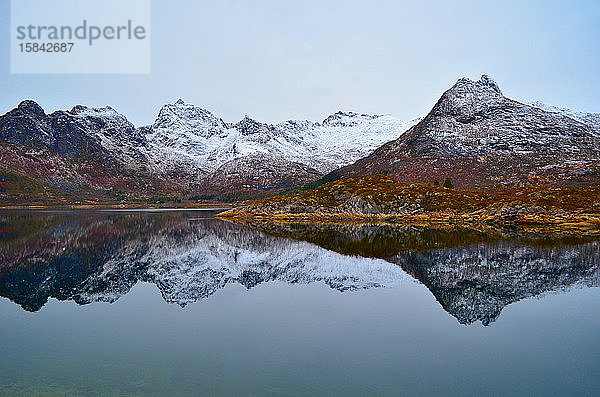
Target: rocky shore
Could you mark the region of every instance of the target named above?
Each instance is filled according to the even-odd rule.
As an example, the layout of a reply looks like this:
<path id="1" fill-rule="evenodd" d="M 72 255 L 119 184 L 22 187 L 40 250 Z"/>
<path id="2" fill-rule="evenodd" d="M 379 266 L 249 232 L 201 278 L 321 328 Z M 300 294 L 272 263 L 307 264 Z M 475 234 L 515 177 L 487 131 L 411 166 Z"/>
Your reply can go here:
<path id="1" fill-rule="evenodd" d="M 326 184 L 313 190 L 287 196 L 279 196 L 242 205 L 218 215 L 223 218 L 238 220 L 271 220 L 354 221 L 417 222 L 515 224 L 542 224 L 587 230 L 591 233 L 600 233 L 600 187 L 568 188 L 518 188 L 490 191 L 468 191 L 417 184 L 407 185 L 394 178 L 380 175 L 355 178 L 347 178 Z"/>

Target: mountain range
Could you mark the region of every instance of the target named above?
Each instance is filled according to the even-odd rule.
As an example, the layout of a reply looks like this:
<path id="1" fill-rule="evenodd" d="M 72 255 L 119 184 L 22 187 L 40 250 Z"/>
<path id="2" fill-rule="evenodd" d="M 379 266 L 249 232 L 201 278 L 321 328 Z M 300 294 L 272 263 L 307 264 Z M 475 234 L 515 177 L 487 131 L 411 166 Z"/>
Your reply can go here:
<path id="1" fill-rule="evenodd" d="M 111 107 L 93 108 L 80 105 L 48 114 L 34 101 L 26 100 L 0 118 L 0 194 L 5 201 L 26 202 L 57 200 L 89 200 L 100 201 L 146 199 L 161 196 L 184 198 L 196 197 L 232 200 L 263 197 L 291 189 L 344 177 L 384 173 L 405 182 L 431 184 L 451 178 L 459 188 L 485 188 L 491 186 L 524 185 L 575 186 L 598 183 L 600 175 L 600 116 L 516 101 L 505 97 L 492 79 L 484 75 L 477 81 L 462 78 L 442 96 L 426 117 L 406 122 L 388 115 L 373 115 L 339 111 L 321 121 L 291 120 L 277 124 L 262 123 L 247 116 L 235 123 L 228 123 L 209 111 L 180 100 L 162 107 L 152 125 L 137 127 Z"/>

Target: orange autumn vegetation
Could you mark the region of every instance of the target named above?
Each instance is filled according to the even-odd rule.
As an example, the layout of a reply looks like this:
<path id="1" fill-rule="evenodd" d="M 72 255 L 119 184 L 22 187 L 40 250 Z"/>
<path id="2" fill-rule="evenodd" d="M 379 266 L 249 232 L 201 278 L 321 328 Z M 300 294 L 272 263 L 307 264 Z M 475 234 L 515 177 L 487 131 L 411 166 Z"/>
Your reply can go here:
<path id="1" fill-rule="evenodd" d="M 408 185 L 388 176 L 377 175 L 353 178 L 346 178 L 325 184 L 315 189 L 288 196 L 279 196 L 249 203 L 220 214 L 225 218 L 254 218 L 322 220 L 363 219 L 367 220 L 382 219 L 389 221 L 487 222 L 510 223 L 527 223 L 584 224 L 590 227 L 600 227 L 600 187 L 592 186 L 573 188 L 560 188 L 542 189 L 533 187 L 513 188 L 504 188 L 486 191 L 469 191 L 417 184 Z"/>

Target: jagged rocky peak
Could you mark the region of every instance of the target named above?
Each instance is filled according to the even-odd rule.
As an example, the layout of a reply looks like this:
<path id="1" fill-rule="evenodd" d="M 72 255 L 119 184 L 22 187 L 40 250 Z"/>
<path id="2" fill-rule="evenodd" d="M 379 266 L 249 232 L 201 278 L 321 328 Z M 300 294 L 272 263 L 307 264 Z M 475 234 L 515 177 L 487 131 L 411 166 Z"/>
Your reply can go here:
<path id="1" fill-rule="evenodd" d="M 88 136 L 92 139 L 99 139 L 103 142 L 100 143 L 105 149 L 122 151 L 117 146 L 130 146 L 135 143 L 140 144 L 142 139 L 135 127 L 125 116 L 109 106 L 97 108 L 91 107 L 84 105 L 76 105 L 71 109 L 66 111 L 60 110 L 54 112 L 49 115 L 52 121 L 52 125 L 55 131 L 55 135 L 63 135 L 68 132 L 69 135 L 84 135 Z"/>
<path id="2" fill-rule="evenodd" d="M 354 126 L 358 124 L 363 121 L 373 120 L 381 116 L 379 115 L 375 115 L 363 114 L 349 111 L 351 112 L 338 111 L 323 120 L 323 125 L 330 126 L 345 127 L 349 127 Z"/>
<path id="3" fill-rule="evenodd" d="M 199 107 L 185 102 L 180 98 L 174 103 L 165 105 L 161 108 L 155 121 L 152 127 L 155 129 L 160 129 L 162 128 L 175 130 L 182 129 L 201 134 L 207 130 L 226 128 L 225 123 L 208 110 Z"/>
<path id="4" fill-rule="evenodd" d="M 50 117 L 46 114 L 41 106 L 32 100 L 24 100 L 15 108 L 4 115 L 0 116 L 0 139 L 5 143 L 21 145 L 38 148 L 44 147 L 52 142 L 52 129 L 50 125 Z"/>
<path id="5" fill-rule="evenodd" d="M 462 115 L 470 117 L 477 113 L 481 113 L 497 106 L 504 97 L 496 82 L 484 73 L 479 80 L 475 81 L 465 78 L 460 79 L 449 89 L 443 94 L 433 110 L 435 114 L 458 115 Z"/>
<path id="6" fill-rule="evenodd" d="M 468 78 L 460 78 L 455 84 L 449 91 L 456 93 L 465 92 L 485 92 L 492 95 L 503 95 L 498 85 L 492 78 L 485 74 L 483 74 L 479 80 L 475 81 Z"/>
<path id="7" fill-rule="evenodd" d="M 497 84 L 492 78 L 485 74 L 483 74 L 478 81 L 471 81 L 468 79 L 463 79 L 461 80 L 465 80 L 469 83 L 481 88 L 489 89 L 500 95 L 502 95 L 502 93 L 500 89 Z"/>
<path id="8" fill-rule="evenodd" d="M 497 92 L 498 94 L 502 94 L 496 82 L 486 74 L 483 74 L 480 79 L 477 83 L 483 86 L 489 87 L 490 88 Z"/>
<path id="9" fill-rule="evenodd" d="M 84 105 L 79 104 L 74 106 L 69 112 L 74 115 L 87 116 L 95 116 L 99 117 L 110 116 L 118 116 L 125 117 L 118 112 L 113 108 L 111 106 L 107 106 L 98 108 L 91 107 Z"/>
<path id="10" fill-rule="evenodd" d="M 29 115 L 33 115 L 39 117 L 45 117 L 46 114 L 42 107 L 36 102 L 33 100 L 30 99 L 20 102 L 16 110 Z"/>
<path id="11" fill-rule="evenodd" d="M 236 123 L 234 126 L 241 134 L 245 136 L 250 135 L 262 133 L 267 134 L 274 131 L 273 126 L 265 123 L 260 122 L 251 118 L 246 114 L 243 119 Z"/>
<path id="12" fill-rule="evenodd" d="M 133 124 L 122 114 L 117 111 L 112 107 L 108 106 L 97 108 L 91 107 L 84 105 L 76 105 L 70 110 L 66 112 L 68 114 L 82 120 L 83 121 L 101 128 L 126 128 L 127 130 L 131 130 L 135 128 Z"/>

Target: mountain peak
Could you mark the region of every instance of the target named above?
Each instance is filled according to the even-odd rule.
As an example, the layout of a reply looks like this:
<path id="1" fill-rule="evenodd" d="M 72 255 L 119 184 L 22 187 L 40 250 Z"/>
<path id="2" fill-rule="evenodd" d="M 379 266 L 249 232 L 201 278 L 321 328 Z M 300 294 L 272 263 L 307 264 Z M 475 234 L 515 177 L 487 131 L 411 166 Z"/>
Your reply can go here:
<path id="1" fill-rule="evenodd" d="M 443 94 L 432 110 L 431 114 L 436 115 L 452 115 L 461 120 L 470 120 L 476 115 L 487 111 L 490 107 L 494 107 L 506 100 L 496 82 L 487 75 L 482 75 L 480 79 L 476 81 L 466 78 L 461 78 L 449 89 Z"/>
<path id="2" fill-rule="evenodd" d="M 74 115 L 83 117 L 90 116 L 94 117 L 115 118 L 115 117 L 126 118 L 110 106 L 101 107 L 97 108 L 84 105 L 76 105 L 68 112 Z"/>
<path id="3" fill-rule="evenodd" d="M 480 79 L 477 83 L 482 86 L 491 88 L 493 90 L 499 94 L 502 94 L 500 89 L 495 81 L 487 75 L 483 74 Z"/>
<path id="4" fill-rule="evenodd" d="M 400 176 L 407 182 L 431 183 L 436 180 L 451 178 L 455 187 L 464 188 L 517 184 L 530 185 L 581 183 L 598 177 L 600 169 L 591 167 L 600 155 L 600 142 L 590 126 L 563 115 L 549 112 L 505 97 L 491 77 L 484 75 L 477 82 L 466 78 L 460 79 L 444 93 L 425 118 L 397 139 L 388 143 L 353 165 L 337 171 L 340 176 L 364 175 L 368 173 L 385 172 Z"/>
<path id="5" fill-rule="evenodd" d="M 262 123 L 252 118 L 245 114 L 244 118 L 235 124 L 234 127 L 240 131 L 242 135 L 249 135 L 258 133 L 263 132 L 267 133 L 272 129 L 271 126 L 265 123 Z"/>
<path id="6" fill-rule="evenodd" d="M 491 95 L 502 96 L 502 92 L 497 84 L 492 78 L 485 74 L 483 74 L 479 80 L 475 81 L 465 77 L 459 79 L 453 87 L 448 91 L 455 93 L 476 92 L 480 94 L 485 93 Z"/>
<path id="7" fill-rule="evenodd" d="M 359 113 L 351 111 L 338 111 L 324 119 L 322 123 L 329 126 L 349 127 L 354 126 L 358 124 L 363 121 L 367 121 L 375 119 L 382 116 L 380 115 L 372 115 L 363 113 Z"/>
<path id="8" fill-rule="evenodd" d="M 203 123 L 209 121 L 212 123 L 218 119 L 209 111 L 189 103 L 185 103 L 182 99 L 178 99 L 175 103 L 164 105 L 160 110 L 157 118 L 155 121 L 155 127 L 162 127 L 173 124 L 175 122 L 181 122 L 185 124 L 195 125 L 199 122 Z"/>
<path id="9" fill-rule="evenodd" d="M 175 103 L 164 104 L 159 111 L 158 115 L 151 127 L 154 134 L 158 134 L 153 139 L 161 145 L 169 148 L 177 142 L 186 142 L 182 145 L 188 146 L 200 139 L 207 138 L 222 134 L 227 128 L 226 124 L 209 111 L 190 103 L 185 103 L 182 99 L 178 99 Z"/>
<path id="10" fill-rule="evenodd" d="M 18 106 L 18 109 L 25 113 L 30 113 L 38 116 L 42 116 L 42 117 L 46 115 L 43 109 L 38 103 L 33 100 L 25 100 L 21 102 L 20 102 Z"/>

